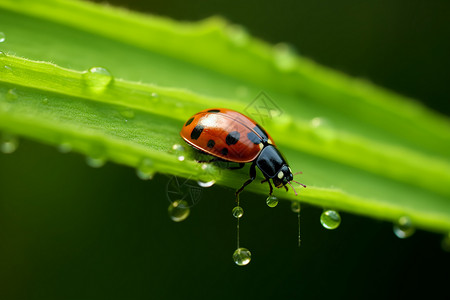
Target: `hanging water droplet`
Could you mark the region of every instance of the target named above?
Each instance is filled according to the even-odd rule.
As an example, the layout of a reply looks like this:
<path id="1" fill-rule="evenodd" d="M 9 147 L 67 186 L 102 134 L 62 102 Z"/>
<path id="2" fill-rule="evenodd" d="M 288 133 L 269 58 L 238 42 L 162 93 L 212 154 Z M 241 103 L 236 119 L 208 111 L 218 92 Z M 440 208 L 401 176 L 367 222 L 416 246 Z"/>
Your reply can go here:
<path id="1" fill-rule="evenodd" d="M 15 152 L 18 146 L 19 142 L 18 138 L 15 135 L 7 133 L 3 133 L 0 140 L 0 150 L 2 153 L 9 154 Z"/>
<path id="2" fill-rule="evenodd" d="M 201 181 L 197 181 L 197 182 L 200 187 L 207 188 L 213 186 L 215 184 L 215 180 L 210 180 L 212 181 L 205 182 Z"/>
<path id="3" fill-rule="evenodd" d="M 106 159 L 102 157 L 93 157 L 87 156 L 86 158 L 86 162 L 88 166 L 95 168 L 99 168 L 105 165 L 106 161 Z"/>
<path id="4" fill-rule="evenodd" d="M 242 26 L 234 24 L 230 24 L 230 25 L 226 27 L 226 32 L 230 40 L 234 45 L 239 46 L 243 46 L 248 43 L 249 39 L 249 34 L 247 30 Z"/>
<path id="5" fill-rule="evenodd" d="M 13 89 L 9 89 L 6 94 L 6 99 L 11 102 L 14 101 L 18 99 L 18 94 L 16 88 L 11 88 Z"/>
<path id="6" fill-rule="evenodd" d="M 185 154 L 184 147 L 178 144 L 174 144 L 172 147 L 172 149 L 177 156 L 178 160 L 180 161 L 184 161 L 185 159 Z"/>
<path id="7" fill-rule="evenodd" d="M 168 212 L 171 219 L 176 222 L 180 222 L 184 220 L 188 217 L 190 213 L 190 209 L 188 203 L 184 200 L 176 200 L 169 205 Z"/>
<path id="8" fill-rule="evenodd" d="M 442 250 L 447 251 L 445 252 L 450 252 L 450 233 L 448 233 L 442 238 L 441 245 Z"/>
<path id="9" fill-rule="evenodd" d="M 278 202 L 278 198 L 272 195 L 270 195 L 266 200 L 266 204 L 270 207 L 272 208 L 277 206 L 279 201 Z"/>
<path id="10" fill-rule="evenodd" d="M 320 221 L 323 227 L 331 230 L 335 229 L 339 226 L 341 222 L 341 218 L 338 212 L 333 210 L 324 210 L 320 217 Z"/>
<path id="11" fill-rule="evenodd" d="M 83 78 L 86 84 L 89 88 L 92 91 L 98 93 L 104 91 L 108 85 L 112 83 L 113 79 L 113 77 L 111 73 L 106 69 L 102 67 L 92 67 L 87 71 L 83 73 Z"/>
<path id="12" fill-rule="evenodd" d="M 301 211 L 300 203 L 297 201 L 292 201 L 291 205 L 291 209 L 293 211 L 291 212 L 298 213 Z"/>
<path id="13" fill-rule="evenodd" d="M 71 144 L 67 142 L 65 142 L 61 143 L 61 144 L 57 146 L 58 151 L 62 153 L 70 153 L 68 152 L 72 151 L 72 146 Z"/>
<path id="14" fill-rule="evenodd" d="M 234 207 L 232 211 L 232 215 L 236 218 L 240 218 L 242 217 L 244 212 L 242 208 L 243 207 L 237 206 L 235 207 Z"/>
<path id="15" fill-rule="evenodd" d="M 2 32 L 0 32 L 0 43 L 5 42 L 6 38 L 6 35 Z"/>
<path id="16" fill-rule="evenodd" d="M 148 158 L 144 158 L 140 163 L 136 171 L 138 177 L 143 180 L 148 180 L 152 179 L 155 173 L 154 167 L 154 163 L 152 159 Z"/>
<path id="17" fill-rule="evenodd" d="M 397 237 L 402 239 L 407 238 L 414 234 L 415 230 L 409 217 L 405 216 L 401 216 L 398 220 L 393 226 L 393 230 L 395 234 Z"/>
<path id="18" fill-rule="evenodd" d="M 42 103 L 44 104 L 48 104 L 49 101 L 47 97 L 45 97 L 42 99 Z"/>
<path id="19" fill-rule="evenodd" d="M 274 57 L 275 63 L 278 69 L 282 71 L 289 71 L 294 69 L 296 65 L 296 53 L 293 47 L 285 43 L 280 43 L 275 45 L 273 49 L 274 51 Z"/>
<path id="20" fill-rule="evenodd" d="M 197 181 L 198 185 L 205 188 L 210 187 L 214 185 L 216 181 L 214 178 L 216 178 L 218 172 L 216 167 L 209 163 L 205 163 L 201 165 L 201 167 L 202 171 L 200 175 L 200 180 Z"/>
<path id="21" fill-rule="evenodd" d="M 251 259 L 251 253 L 248 249 L 244 248 L 239 248 L 235 250 L 233 254 L 233 259 L 235 263 L 239 266 L 244 266 L 250 263 Z"/>

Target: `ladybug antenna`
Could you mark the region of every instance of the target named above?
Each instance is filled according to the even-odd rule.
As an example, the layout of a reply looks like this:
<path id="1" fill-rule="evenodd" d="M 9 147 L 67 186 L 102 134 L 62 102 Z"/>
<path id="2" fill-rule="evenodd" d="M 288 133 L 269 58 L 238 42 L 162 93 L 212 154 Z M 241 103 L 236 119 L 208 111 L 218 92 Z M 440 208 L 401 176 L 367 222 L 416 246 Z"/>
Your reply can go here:
<path id="1" fill-rule="evenodd" d="M 300 174 L 304 174 L 300 171 L 298 172 L 296 172 L 293 176 Z"/>
<path id="2" fill-rule="evenodd" d="M 294 192 L 296 196 L 298 195 L 296 191 L 289 181 L 288 182 L 289 186 L 290 185 Z"/>
<path id="3" fill-rule="evenodd" d="M 305 189 L 306 187 L 307 186 L 299 182 L 292 180 L 294 182 L 304 187 Z"/>

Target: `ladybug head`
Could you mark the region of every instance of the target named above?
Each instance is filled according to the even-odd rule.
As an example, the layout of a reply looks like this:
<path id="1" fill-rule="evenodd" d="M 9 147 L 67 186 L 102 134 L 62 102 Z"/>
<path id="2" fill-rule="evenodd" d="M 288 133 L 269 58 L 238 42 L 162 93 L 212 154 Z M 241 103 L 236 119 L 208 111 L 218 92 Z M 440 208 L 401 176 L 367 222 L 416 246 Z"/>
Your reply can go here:
<path id="1" fill-rule="evenodd" d="M 284 186 L 293 180 L 293 175 L 291 170 L 288 165 L 284 164 L 280 169 L 275 177 L 272 179 L 274 184 L 277 188 L 280 188 Z"/>
<path id="2" fill-rule="evenodd" d="M 299 184 L 303 186 L 303 187 L 307 187 L 303 184 L 293 180 L 294 175 L 302 173 L 300 172 L 293 174 L 291 170 L 288 165 L 284 164 L 281 168 L 276 177 L 272 178 L 272 180 L 274 184 L 277 188 L 285 187 L 287 192 L 287 189 L 286 184 L 289 184 L 293 190 L 296 196 L 298 194 L 297 193 L 293 186 L 291 185 L 291 181 Z"/>

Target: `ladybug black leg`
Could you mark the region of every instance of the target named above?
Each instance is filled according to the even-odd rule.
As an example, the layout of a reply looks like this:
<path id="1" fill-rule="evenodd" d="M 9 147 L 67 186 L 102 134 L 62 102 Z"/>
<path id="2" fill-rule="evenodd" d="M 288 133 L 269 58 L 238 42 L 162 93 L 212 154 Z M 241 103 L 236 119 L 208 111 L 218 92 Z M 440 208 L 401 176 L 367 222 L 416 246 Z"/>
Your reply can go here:
<path id="1" fill-rule="evenodd" d="M 236 200 L 237 202 L 239 198 L 239 194 L 243 191 L 245 187 L 253 181 L 256 177 L 256 164 L 254 163 L 252 163 L 250 167 L 250 179 L 249 179 L 237 190 L 235 194 L 236 196 Z"/>
<path id="2" fill-rule="evenodd" d="M 285 184 L 284 187 L 286 191 L 287 192 L 288 192 L 288 188 Z"/>
<path id="3" fill-rule="evenodd" d="M 263 183 L 268 182 L 270 190 L 269 191 L 269 196 L 271 196 L 273 191 L 273 188 L 271 182 L 270 184 L 270 179 L 268 178 L 265 179 L 260 182 Z"/>

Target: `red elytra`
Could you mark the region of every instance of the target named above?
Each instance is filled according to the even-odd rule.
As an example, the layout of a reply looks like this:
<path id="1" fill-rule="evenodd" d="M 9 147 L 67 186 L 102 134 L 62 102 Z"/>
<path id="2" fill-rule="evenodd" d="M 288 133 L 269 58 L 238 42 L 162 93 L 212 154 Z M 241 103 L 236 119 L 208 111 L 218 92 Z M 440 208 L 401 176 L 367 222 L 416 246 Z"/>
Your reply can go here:
<path id="1" fill-rule="evenodd" d="M 187 120 L 180 133 L 181 137 L 190 145 L 199 150 L 216 157 L 221 160 L 235 162 L 240 164 L 240 169 L 246 163 L 252 162 L 250 169 L 250 179 L 245 182 L 241 188 L 236 191 L 236 197 L 250 183 L 256 178 L 256 166 L 260 169 L 266 179 L 261 182 L 268 182 L 270 189 L 269 195 L 271 195 L 273 190 L 270 180 L 272 180 L 277 189 L 283 187 L 288 190 L 286 185 L 293 181 L 293 175 L 286 160 L 277 148 L 272 139 L 263 128 L 250 118 L 240 113 L 230 109 L 220 108 L 211 108 L 199 112 Z"/>

